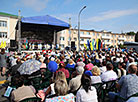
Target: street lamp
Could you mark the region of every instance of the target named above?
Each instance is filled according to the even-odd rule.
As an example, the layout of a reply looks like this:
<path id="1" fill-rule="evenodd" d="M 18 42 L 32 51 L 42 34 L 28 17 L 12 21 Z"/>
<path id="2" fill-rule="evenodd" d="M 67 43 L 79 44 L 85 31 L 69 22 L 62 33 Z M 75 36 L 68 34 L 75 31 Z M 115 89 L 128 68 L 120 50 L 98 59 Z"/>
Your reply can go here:
<path id="1" fill-rule="evenodd" d="M 80 51 L 80 15 L 82 11 L 87 7 L 85 5 L 80 11 L 78 17 L 78 47 L 79 49 L 78 50 Z"/>

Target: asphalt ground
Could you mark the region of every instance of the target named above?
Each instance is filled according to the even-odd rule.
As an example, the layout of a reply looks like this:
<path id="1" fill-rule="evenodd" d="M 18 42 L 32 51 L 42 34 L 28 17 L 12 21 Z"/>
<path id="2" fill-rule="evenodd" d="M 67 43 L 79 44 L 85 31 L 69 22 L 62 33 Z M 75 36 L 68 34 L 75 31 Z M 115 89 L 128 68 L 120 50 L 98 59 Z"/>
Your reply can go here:
<path id="1" fill-rule="evenodd" d="M 7 98 L 2 96 L 4 95 L 6 89 L 6 85 L 5 87 L 4 84 L 6 81 L 6 77 L 4 75 L 4 77 L 0 75 L 0 102 L 9 102 Z"/>

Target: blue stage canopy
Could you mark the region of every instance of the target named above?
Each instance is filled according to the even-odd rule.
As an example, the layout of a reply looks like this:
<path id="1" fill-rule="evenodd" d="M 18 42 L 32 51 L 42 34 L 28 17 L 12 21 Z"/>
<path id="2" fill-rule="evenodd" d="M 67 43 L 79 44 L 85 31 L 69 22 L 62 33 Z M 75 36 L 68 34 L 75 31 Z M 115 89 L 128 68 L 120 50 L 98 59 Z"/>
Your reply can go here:
<path id="1" fill-rule="evenodd" d="M 39 16 L 27 17 L 23 17 L 21 20 L 22 23 L 26 23 L 37 24 L 41 24 L 48 25 L 57 26 L 69 28 L 69 24 L 54 17 L 47 15 L 43 16 Z"/>

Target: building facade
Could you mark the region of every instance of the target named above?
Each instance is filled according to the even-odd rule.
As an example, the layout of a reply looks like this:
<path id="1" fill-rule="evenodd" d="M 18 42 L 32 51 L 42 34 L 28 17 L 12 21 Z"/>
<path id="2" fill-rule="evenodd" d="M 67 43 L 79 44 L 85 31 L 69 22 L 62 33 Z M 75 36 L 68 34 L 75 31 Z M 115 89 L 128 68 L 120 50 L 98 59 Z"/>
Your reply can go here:
<path id="1" fill-rule="evenodd" d="M 118 47 L 118 45 L 123 44 L 125 42 L 135 42 L 135 35 L 127 35 L 123 33 L 123 34 L 109 32 L 105 31 L 101 31 L 87 30 L 80 30 L 80 48 L 83 49 L 84 49 L 84 44 L 87 44 L 87 40 L 91 41 L 94 40 L 96 42 L 97 39 L 101 39 L 103 43 L 105 46 L 105 48 L 110 47 L 108 46 Z M 61 49 L 62 49 L 68 46 L 70 47 L 71 46 L 71 42 L 75 42 L 75 46 L 78 50 L 78 30 L 76 29 L 67 29 L 65 30 L 64 30 L 60 32 L 57 33 L 57 45 L 58 43 Z"/>
<path id="2" fill-rule="evenodd" d="M 7 13 L 0 12 L 0 43 L 5 42 L 6 42 L 6 47 L 9 47 L 10 45 L 10 40 L 15 40 L 15 35 L 16 31 L 15 28 L 17 23 L 18 17 L 19 16 L 9 14 Z"/>

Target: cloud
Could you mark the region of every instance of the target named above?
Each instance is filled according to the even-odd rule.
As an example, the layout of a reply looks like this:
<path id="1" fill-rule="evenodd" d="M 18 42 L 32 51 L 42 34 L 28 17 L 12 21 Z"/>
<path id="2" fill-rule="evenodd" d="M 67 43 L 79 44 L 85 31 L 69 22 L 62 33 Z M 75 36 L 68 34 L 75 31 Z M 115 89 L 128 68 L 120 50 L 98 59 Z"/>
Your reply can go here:
<path id="1" fill-rule="evenodd" d="M 90 17 L 92 18 L 87 19 L 87 21 L 92 22 L 97 22 L 111 19 L 116 18 L 120 18 L 118 17 L 125 16 L 134 14 L 138 14 L 138 9 L 130 9 L 126 10 L 118 10 L 114 11 L 116 10 L 112 11 L 109 11 L 100 13 L 98 16 Z"/>
<path id="2" fill-rule="evenodd" d="M 64 3 L 65 5 L 71 3 L 73 1 L 71 0 L 64 0 Z"/>
<path id="3" fill-rule="evenodd" d="M 71 21 L 75 22 L 74 21 L 74 17 L 75 19 L 76 15 L 69 13 L 64 13 L 66 14 L 61 14 L 55 17 L 58 18 L 67 22 L 69 22 L 69 18 L 71 18 Z"/>
<path id="4" fill-rule="evenodd" d="M 21 0 L 14 5 L 16 6 L 23 6 L 34 9 L 34 10 L 39 12 L 40 11 L 46 8 L 46 6 L 49 0 Z"/>

